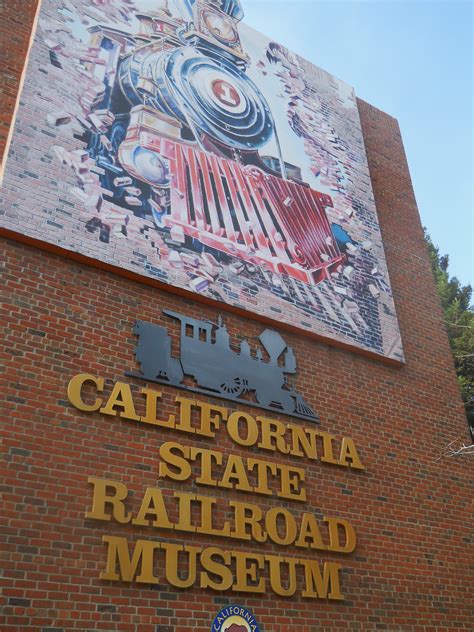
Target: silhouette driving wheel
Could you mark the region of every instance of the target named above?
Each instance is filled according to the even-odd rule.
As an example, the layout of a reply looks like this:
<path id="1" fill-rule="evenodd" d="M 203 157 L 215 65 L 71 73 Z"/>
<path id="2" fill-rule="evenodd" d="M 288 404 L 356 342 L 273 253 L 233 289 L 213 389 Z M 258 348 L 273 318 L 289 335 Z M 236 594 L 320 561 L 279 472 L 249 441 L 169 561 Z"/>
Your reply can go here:
<path id="1" fill-rule="evenodd" d="M 246 386 L 246 381 L 240 377 L 234 377 L 226 380 L 220 384 L 220 389 L 222 393 L 235 397 L 241 394 Z"/>

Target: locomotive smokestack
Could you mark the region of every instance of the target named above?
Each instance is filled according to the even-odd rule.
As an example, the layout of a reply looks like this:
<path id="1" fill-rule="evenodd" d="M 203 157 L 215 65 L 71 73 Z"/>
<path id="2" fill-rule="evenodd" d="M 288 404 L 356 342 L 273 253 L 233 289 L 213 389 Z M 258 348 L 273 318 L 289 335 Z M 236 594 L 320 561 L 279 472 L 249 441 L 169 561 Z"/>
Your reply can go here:
<path id="1" fill-rule="evenodd" d="M 267 352 L 270 358 L 270 364 L 278 364 L 278 359 L 282 352 L 286 349 L 287 345 L 279 333 L 273 330 L 267 329 L 258 337 L 260 341 Z"/>

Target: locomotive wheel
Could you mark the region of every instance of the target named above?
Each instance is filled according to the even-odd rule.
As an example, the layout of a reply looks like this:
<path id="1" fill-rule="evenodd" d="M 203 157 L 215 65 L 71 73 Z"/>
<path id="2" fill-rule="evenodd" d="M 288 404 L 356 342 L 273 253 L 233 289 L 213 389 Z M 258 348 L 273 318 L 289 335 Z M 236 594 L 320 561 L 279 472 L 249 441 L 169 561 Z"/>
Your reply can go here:
<path id="1" fill-rule="evenodd" d="M 239 377 L 234 377 L 236 378 L 226 380 L 226 381 L 220 384 L 220 391 L 224 394 L 236 397 L 241 394 L 244 389 L 246 385 L 246 381 Z"/>

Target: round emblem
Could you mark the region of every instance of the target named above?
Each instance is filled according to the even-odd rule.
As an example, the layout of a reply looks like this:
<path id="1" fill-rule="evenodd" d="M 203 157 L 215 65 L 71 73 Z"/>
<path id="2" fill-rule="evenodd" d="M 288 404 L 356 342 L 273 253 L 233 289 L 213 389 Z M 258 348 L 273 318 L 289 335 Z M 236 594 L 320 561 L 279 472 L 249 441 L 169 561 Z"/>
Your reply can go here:
<path id="1" fill-rule="evenodd" d="M 233 85 L 228 82 L 224 80 L 220 79 L 215 79 L 211 85 L 213 94 L 217 98 L 219 102 L 225 106 L 238 107 L 241 101 L 241 97 Z"/>
<path id="2" fill-rule="evenodd" d="M 259 626 L 253 614 L 247 609 L 238 605 L 229 605 L 221 610 L 216 616 L 211 627 L 211 632 L 259 632 Z"/>

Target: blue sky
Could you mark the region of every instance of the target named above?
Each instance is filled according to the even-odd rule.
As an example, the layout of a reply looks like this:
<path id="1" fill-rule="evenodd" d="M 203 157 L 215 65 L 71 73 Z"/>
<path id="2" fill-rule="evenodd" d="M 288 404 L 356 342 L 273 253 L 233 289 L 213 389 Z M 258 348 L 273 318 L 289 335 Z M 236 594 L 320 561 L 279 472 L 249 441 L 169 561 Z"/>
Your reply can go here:
<path id="1" fill-rule="evenodd" d="M 422 221 L 443 254 L 450 254 L 450 274 L 457 276 L 463 284 L 474 283 L 473 252 L 474 248 L 473 159 L 473 73 L 473 5 L 470 0 L 433 1 L 429 0 L 242 0 L 246 23 L 353 86 L 358 96 L 398 119 L 401 129 Z"/>

